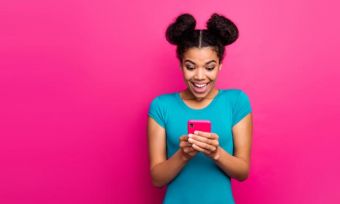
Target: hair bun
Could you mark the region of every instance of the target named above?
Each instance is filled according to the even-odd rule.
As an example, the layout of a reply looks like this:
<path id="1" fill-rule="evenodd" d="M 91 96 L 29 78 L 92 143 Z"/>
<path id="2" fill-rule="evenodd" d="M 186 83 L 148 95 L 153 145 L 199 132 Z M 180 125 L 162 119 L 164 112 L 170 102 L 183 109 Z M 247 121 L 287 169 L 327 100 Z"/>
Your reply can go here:
<path id="1" fill-rule="evenodd" d="M 239 34 L 237 26 L 229 19 L 223 16 L 216 13 L 214 13 L 210 18 L 207 23 L 207 27 L 208 31 L 214 34 L 219 38 L 221 43 L 224 45 L 228 45 L 233 43 L 238 38 L 238 34 Z"/>
<path id="2" fill-rule="evenodd" d="M 174 22 L 169 25 L 166 31 L 166 38 L 169 43 L 177 45 L 181 42 L 182 39 L 186 34 L 195 30 L 196 22 L 195 18 L 190 14 L 186 13 L 179 15 Z"/>

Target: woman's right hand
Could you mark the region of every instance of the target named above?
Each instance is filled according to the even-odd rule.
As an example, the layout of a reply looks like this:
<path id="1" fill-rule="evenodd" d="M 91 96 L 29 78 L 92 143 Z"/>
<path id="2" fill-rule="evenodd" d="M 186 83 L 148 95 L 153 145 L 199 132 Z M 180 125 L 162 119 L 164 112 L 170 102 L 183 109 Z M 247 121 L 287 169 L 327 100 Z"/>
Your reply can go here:
<path id="1" fill-rule="evenodd" d="M 195 156 L 197 152 L 197 150 L 195 150 L 192 146 L 192 144 L 188 142 L 188 136 L 186 135 L 184 135 L 179 138 L 180 142 L 179 144 L 182 155 L 184 160 L 188 160 Z"/>

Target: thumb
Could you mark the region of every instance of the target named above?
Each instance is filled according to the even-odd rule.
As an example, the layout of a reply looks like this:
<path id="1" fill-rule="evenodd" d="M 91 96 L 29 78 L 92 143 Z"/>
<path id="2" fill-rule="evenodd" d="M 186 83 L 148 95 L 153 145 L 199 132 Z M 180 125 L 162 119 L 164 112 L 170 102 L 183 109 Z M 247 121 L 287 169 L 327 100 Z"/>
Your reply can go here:
<path id="1" fill-rule="evenodd" d="M 180 138 L 180 140 L 184 141 L 188 139 L 189 138 L 185 135 L 182 135 Z"/>

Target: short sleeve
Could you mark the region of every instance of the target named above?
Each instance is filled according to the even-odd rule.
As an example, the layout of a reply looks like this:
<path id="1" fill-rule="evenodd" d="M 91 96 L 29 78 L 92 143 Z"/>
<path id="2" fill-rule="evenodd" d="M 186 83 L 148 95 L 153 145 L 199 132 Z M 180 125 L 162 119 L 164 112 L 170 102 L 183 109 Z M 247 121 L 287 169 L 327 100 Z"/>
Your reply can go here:
<path id="1" fill-rule="evenodd" d="M 160 101 L 159 97 L 157 97 L 153 99 L 149 107 L 148 114 L 148 115 L 156 121 L 161 127 L 165 128 L 164 115 L 164 111 L 162 107 L 161 101 Z"/>
<path id="2" fill-rule="evenodd" d="M 240 91 L 234 105 L 233 109 L 232 126 L 233 126 L 236 124 L 252 111 L 252 109 L 249 98 L 246 93 L 244 93 L 241 89 Z"/>

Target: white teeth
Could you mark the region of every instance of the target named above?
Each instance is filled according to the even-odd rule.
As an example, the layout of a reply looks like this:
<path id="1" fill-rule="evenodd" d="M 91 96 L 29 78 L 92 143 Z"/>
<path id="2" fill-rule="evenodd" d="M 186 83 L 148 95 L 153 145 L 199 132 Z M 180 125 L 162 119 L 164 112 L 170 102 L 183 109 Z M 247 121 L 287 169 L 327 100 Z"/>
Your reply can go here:
<path id="1" fill-rule="evenodd" d="M 193 83 L 194 85 L 195 86 L 201 88 L 206 86 L 208 84 L 201 84 L 203 85 Z"/>

